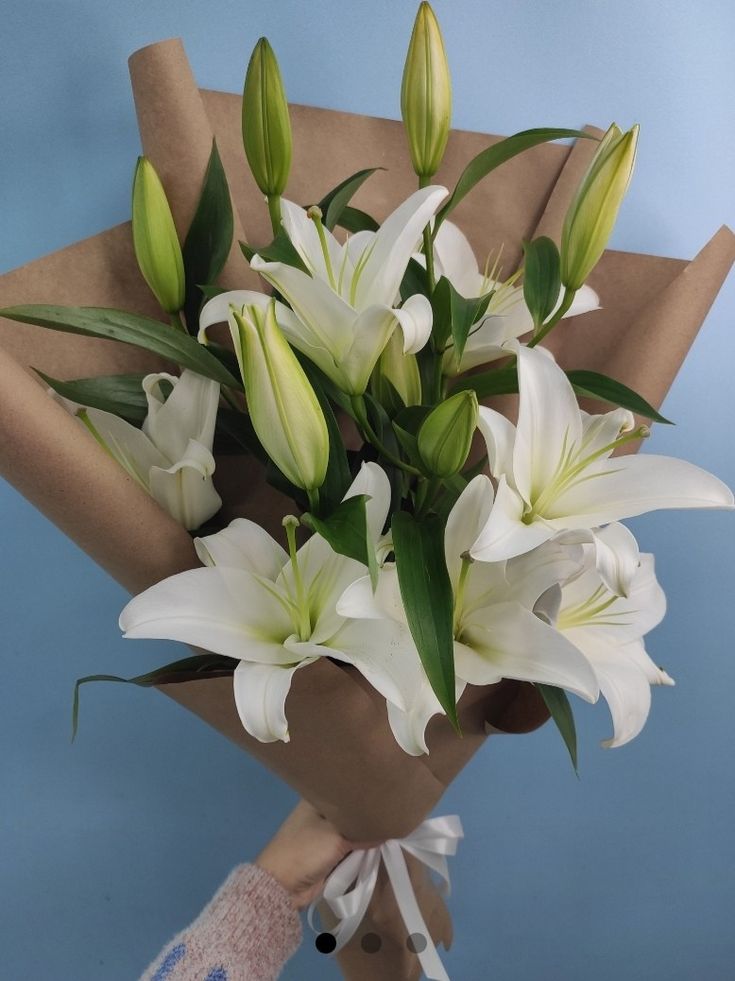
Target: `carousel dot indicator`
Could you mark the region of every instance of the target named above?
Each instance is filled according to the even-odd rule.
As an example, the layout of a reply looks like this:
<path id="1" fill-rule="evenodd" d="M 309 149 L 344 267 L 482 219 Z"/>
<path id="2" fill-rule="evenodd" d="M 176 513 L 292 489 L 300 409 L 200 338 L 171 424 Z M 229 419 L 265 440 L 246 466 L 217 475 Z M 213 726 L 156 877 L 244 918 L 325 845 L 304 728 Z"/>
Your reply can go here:
<path id="1" fill-rule="evenodd" d="M 369 954 L 376 953 L 380 950 L 382 943 L 381 937 L 377 933 L 368 932 L 361 939 L 361 947 L 364 952 Z"/>
<path id="2" fill-rule="evenodd" d="M 426 937 L 420 933 L 416 933 L 409 935 L 406 941 L 406 945 L 409 951 L 417 954 L 421 953 L 426 949 L 427 943 Z"/>
<path id="3" fill-rule="evenodd" d="M 337 943 L 335 936 L 331 933 L 327 932 L 322 932 L 316 937 L 315 942 L 316 949 L 321 953 L 326 954 L 330 954 L 335 950 Z"/>

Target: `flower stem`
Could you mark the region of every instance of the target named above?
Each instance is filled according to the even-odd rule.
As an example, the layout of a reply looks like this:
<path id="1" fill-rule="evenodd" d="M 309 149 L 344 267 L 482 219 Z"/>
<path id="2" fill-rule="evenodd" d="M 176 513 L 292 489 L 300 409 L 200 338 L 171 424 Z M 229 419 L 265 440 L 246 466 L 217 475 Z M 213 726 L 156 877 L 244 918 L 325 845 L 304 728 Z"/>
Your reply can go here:
<path id="1" fill-rule="evenodd" d="M 353 413 L 364 440 L 372 445 L 389 462 L 406 473 L 416 476 L 422 476 L 421 472 L 415 467 L 403 461 L 386 447 L 377 436 L 370 425 L 367 414 L 364 398 L 360 395 L 351 397 Z"/>
<path id="2" fill-rule="evenodd" d="M 180 310 L 175 313 L 170 315 L 170 320 L 172 327 L 186 334 L 188 333 L 187 329 L 183 321 Z"/>
<path id="3" fill-rule="evenodd" d="M 535 347 L 540 341 L 544 339 L 553 328 L 564 316 L 569 311 L 577 291 L 566 287 L 560 306 L 550 319 L 544 324 L 540 328 L 528 343 L 527 347 Z"/>
<path id="4" fill-rule="evenodd" d="M 267 195 L 267 201 L 268 209 L 274 238 L 277 235 L 281 227 L 281 199 L 280 195 Z"/>
<path id="5" fill-rule="evenodd" d="M 305 587 L 298 562 L 297 549 L 295 531 L 299 524 L 299 520 L 293 515 L 284 516 L 282 523 L 286 533 L 291 566 L 296 594 L 296 607 L 298 612 L 296 624 L 300 640 L 304 641 L 308 639 L 311 633 L 311 625 Z"/>

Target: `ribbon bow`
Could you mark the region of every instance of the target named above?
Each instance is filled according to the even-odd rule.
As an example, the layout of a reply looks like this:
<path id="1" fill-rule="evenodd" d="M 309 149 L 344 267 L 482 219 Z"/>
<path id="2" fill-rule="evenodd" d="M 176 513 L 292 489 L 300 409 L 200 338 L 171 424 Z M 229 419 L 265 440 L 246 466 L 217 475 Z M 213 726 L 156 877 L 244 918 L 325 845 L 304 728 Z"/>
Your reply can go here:
<path id="1" fill-rule="evenodd" d="M 440 885 L 444 896 L 451 892 L 447 856 L 456 854 L 459 840 L 464 835 L 459 815 L 450 815 L 426 820 L 406 838 L 388 840 L 380 846 L 351 852 L 329 876 L 319 901 L 325 901 L 339 921 L 331 931 L 336 940 L 335 953 L 346 945 L 355 933 L 366 912 L 376 884 L 381 861 L 385 866 L 402 918 L 409 935 L 420 934 L 426 939 L 426 948 L 417 952 L 422 969 L 429 981 L 450 981 L 421 913 L 412 885 L 403 852 L 408 852 L 440 876 L 442 881 Z M 315 932 L 314 913 L 317 906 L 314 902 L 308 910 L 308 923 Z"/>

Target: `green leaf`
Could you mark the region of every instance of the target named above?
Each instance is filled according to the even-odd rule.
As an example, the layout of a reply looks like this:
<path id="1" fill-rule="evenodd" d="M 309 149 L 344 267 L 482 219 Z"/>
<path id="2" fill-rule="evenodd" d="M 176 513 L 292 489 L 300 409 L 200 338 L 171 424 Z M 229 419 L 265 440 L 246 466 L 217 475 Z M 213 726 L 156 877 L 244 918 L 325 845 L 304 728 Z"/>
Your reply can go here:
<path id="1" fill-rule="evenodd" d="M 232 675 L 238 660 L 217 654 L 205 653 L 184 658 L 144 674 L 130 678 L 102 674 L 86 676 L 77 680 L 74 688 L 72 714 L 72 741 L 76 738 L 78 727 L 80 689 L 82 685 L 92 682 L 104 681 L 136 685 L 140 687 L 148 687 Z"/>
<path id="2" fill-rule="evenodd" d="M 585 138 L 598 139 L 591 134 L 572 129 L 550 128 L 542 128 L 523 131 L 502 140 L 483 150 L 466 166 L 449 198 L 437 214 L 434 226 L 434 235 L 445 218 L 474 187 L 477 183 L 499 166 L 526 150 L 543 143 L 564 138 Z"/>
<path id="3" fill-rule="evenodd" d="M 148 412 L 147 398 L 142 388 L 143 374 L 135 374 L 103 376 L 66 381 L 59 380 L 45 374 L 38 369 L 33 369 L 49 387 L 62 397 L 85 406 L 110 412 L 134 424 L 142 423 Z"/>
<path id="4" fill-rule="evenodd" d="M 525 302 L 531 314 L 536 328 L 540 327 L 558 305 L 561 285 L 560 274 L 560 256 L 556 245 L 549 237 L 541 236 L 533 241 L 523 243 L 525 257 L 523 289 Z"/>
<path id="5" fill-rule="evenodd" d="M 311 377 L 307 371 L 308 376 L 323 412 L 327 426 L 329 438 L 329 460 L 325 479 L 319 490 L 319 506 L 320 516 L 324 511 L 329 512 L 339 505 L 351 483 L 352 478 L 343 437 L 330 402 L 316 376 Z"/>
<path id="6" fill-rule="evenodd" d="M 607 376 L 596 372 L 584 370 L 571 370 L 566 373 L 577 394 L 584 397 L 589 397 L 621 407 L 659 423 L 673 425 L 672 421 L 664 417 L 641 396 L 631 389 Z"/>
<path id="7" fill-rule="evenodd" d="M 262 248 L 253 248 L 248 243 L 240 242 L 240 248 L 249 263 L 256 254 L 262 259 L 269 262 L 277 262 L 294 267 L 308 273 L 305 263 L 287 235 L 285 229 L 281 227 L 272 242 Z"/>
<path id="8" fill-rule="evenodd" d="M 407 266 L 400 288 L 400 295 L 403 302 L 415 294 L 429 295 L 426 269 L 415 259 L 411 258 Z"/>
<path id="9" fill-rule="evenodd" d="M 494 292 L 489 292 L 480 297 L 467 299 L 463 297 L 449 282 L 451 322 L 451 331 L 454 344 L 455 356 L 457 360 L 461 360 L 471 328 L 484 316 Z"/>
<path id="10" fill-rule="evenodd" d="M 351 199 L 364 182 L 378 170 L 385 170 L 381 167 L 361 169 L 340 183 L 323 197 L 317 205 L 322 212 L 324 224 L 328 229 L 333 230 L 340 220 Z"/>
<path id="11" fill-rule="evenodd" d="M 378 570 L 374 544 L 370 539 L 367 522 L 366 504 L 370 499 L 368 495 L 356 495 L 340 503 L 328 518 L 320 518 L 311 513 L 303 514 L 301 522 L 323 537 L 335 552 L 356 560 L 368 568 L 374 589 L 377 583 Z"/>
<path id="12" fill-rule="evenodd" d="M 393 515 L 392 531 L 399 586 L 410 630 L 429 681 L 448 717 L 459 732 L 459 724 L 456 707 L 455 675 L 453 641 L 453 592 L 444 554 L 444 523 L 434 516 L 419 520 L 406 512 L 399 511 Z"/>
<path id="13" fill-rule="evenodd" d="M 374 218 L 365 212 L 351 206 L 347 206 L 343 210 L 337 224 L 348 232 L 353 233 L 360 231 L 370 231 L 374 232 L 378 230 L 380 226 Z"/>
<path id="14" fill-rule="evenodd" d="M 464 376 L 456 381 L 452 387 L 452 394 L 465 390 L 470 389 L 475 391 L 480 400 L 494 395 L 511 394 L 518 393 L 518 380 L 516 363 L 476 374 Z"/>
<path id="15" fill-rule="evenodd" d="M 233 214 L 228 184 L 215 141 L 213 140 L 211 152 L 198 204 L 183 246 L 183 256 L 186 279 L 186 296 L 185 309 L 187 325 L 190 333 L 196 335 L 198 328 L 198 319 L 204 293 L 200 283 L 214 283 L 222 270 L 229 254 L 233 238 Z"/>
<path id="16" fill-rule="evenodd" d="M 563 739 L 569 753 L 576 774 L 578 774 L 577 739 L 576 730 L 572 709 L 565 691 L 559 687 L 538 683 L 534 685 L 541 695 Z"/>
<path id="17" fill-rule="evenodd" d="M 148 317 L 106 308 L 84 307 L 67 307 L 48 305 L 25 305 L 0 309 L 0 316 L 19 322 L 31 324 L 69 333 L 115 340 L 145 349 L 184 368 L 188 368 L 227 387 L 240 388 L 240 382 L 204 347 L 193 338 L 169 325 Z"/>

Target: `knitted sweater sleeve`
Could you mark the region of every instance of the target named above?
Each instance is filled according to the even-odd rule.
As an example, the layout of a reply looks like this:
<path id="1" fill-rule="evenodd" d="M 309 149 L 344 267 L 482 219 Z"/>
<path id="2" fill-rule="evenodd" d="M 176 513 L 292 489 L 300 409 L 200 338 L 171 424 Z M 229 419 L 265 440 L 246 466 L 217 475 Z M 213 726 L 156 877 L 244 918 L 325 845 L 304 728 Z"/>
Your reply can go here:
<path id="1" fill-rule="evenodd" d="M 275 981 L 288 958 L 295 952 L 301 940 L 301 922 L 287 892 L 267 872 L 254 865 L 243 865 L 236 868 L 197 919 L 169 943 L 141 977 L 140 981 Z"/>

